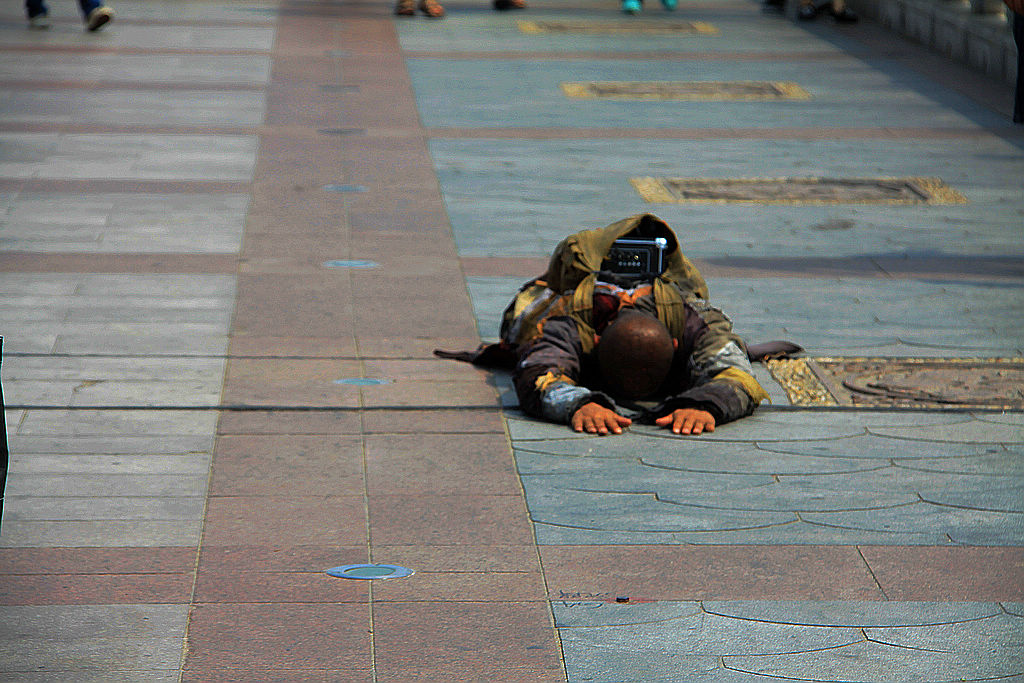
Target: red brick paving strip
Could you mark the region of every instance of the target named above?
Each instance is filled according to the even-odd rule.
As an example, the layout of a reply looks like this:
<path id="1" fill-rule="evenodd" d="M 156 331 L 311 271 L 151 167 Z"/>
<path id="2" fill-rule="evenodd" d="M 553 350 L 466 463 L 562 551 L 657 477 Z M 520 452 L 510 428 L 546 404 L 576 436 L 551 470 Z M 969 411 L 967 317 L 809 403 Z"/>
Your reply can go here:
<path id="1" fill-rule="evenodd" d="M 286 1 L 279 16 L 272 77 L 243 249 L 224 396 L 227 403 L 293 405 L 294 411 L 232 411 L 222 414 L 191 617 L 184 680 L 370 680 L 374 669 L 378 680 L 565 680 L 538 556 L 494 390 L 483 373 L 431 360 L 433 347 L 465 348 L 478 342 L 472 310 L 387 4 L 315 5 Z M 412 578 L 370 583 L 326 577 L 325 568 L 370 560 L 412 567 Z M 359 271 L 322 267 L 328 259 L 372 259 L 381 267 Z M 359 376 L 390 378 L 396 383 L 362 388 L 335 384 L 336 379 Z M 362 186 L 366 192 L 325 192 L 330 184 Z M 467 411 L 418 409 L 423 405 L 468 406 Z M 308 407 L 338 407 L 340 412 L 301 412 Z"/>

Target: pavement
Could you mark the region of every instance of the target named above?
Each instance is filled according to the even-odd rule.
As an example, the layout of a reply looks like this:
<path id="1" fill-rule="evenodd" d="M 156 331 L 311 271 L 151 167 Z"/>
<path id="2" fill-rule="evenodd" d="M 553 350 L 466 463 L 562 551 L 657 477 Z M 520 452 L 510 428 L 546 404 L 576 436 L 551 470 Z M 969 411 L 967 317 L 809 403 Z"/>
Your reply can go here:
<path id="1" fill-rule="evenodd" d="M 499 314 L 519 283 L 540 273 L 552 248 L 564 235 L 649 210 L 668 222 L 745 339 L 793 339 L 813 358 L 955 363 L 1024 357 L 1024 127 L 1009 124 L 1011 91 L 869 24 L 795 23 L 745 0 L 691 1 L 669 14 L 650 1 L 641 16 L 625 19 L 612 1 L 531 0 L 529 10 L 499 14 L 483 2 L 446 2 L 447 19 L 395 18 L 385 0 L 121 0 L 113 24 L 86 34 L 71 2 L 52 1 L 53 28 L 29 32 L 15 2 L 0 8 L 0 327 L 10 460 L 0 537 L 0 679 L 7 681 L 1024 681 L 1024 426 L 1018 360 L 979 380 L 938 374 L 937 391 L 992 392 L 1010 404 L 804 404 L 782 373 L 756 367 L 774 402 L 696 439 L 638 426 L 617 437 L 583 436 L 520 414 L 506 376 L 432 357 L 433 348 L 464 349 L 496 337 Z M 778 201 L 780 187 L 748 202 L 645 201 L 634 179 L 938 178 L 899 201 L 834 197 Z M 669 93 L 673 99 L 594 98 L 562 84 L 658 82 L 790 84 L 737 101 Z"/>

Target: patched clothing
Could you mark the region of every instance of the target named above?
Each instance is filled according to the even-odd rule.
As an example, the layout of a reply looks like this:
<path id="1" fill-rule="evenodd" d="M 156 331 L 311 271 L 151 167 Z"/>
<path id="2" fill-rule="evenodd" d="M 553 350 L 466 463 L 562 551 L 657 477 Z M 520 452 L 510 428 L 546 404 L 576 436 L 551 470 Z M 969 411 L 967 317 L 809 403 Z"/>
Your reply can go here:
<path id="1" fill-rule="evenodd" d="M 684 303 L 685 319 L 681 334 L 674 335 L 678 343 L 671 371 L 658 393 L 660 403 L 642 412 L 650 420 L 680 408 L 698 408 L 711 413 L 719 424 L 749 415 L 767 395 L 753 377 L 744 342 L 732 330 L 731 322 L 723 312 L 694 295 L 681 292 Z M 531 415 L 566 424 L 574 413 L 587 402 L 595 402 L 612 409 L 623 407 L 636 409 L 635 405 L 617 406 L 614 398 L 604 391 L 592 338 L 586 351 L 580 328 L 573 316 L 563 312 L 569 293 L 545 302 L 556 313 L 539 322 L 536 337 L 518 346 L 519 358 L 514 370 L 514 384 L 523 410 Z M 587 326 L 599 335 L 624 307 L 629 307 L 657 316 L 650 284 L 628 289 L 598 280 L 594 287 L 592 317 Z"/>
<path id="2" fill-rule="evenodd" d="M 733 332 L 731 322 L 723 312 L 707 303 L 707 287 L 698 270 L 682 255 L 674 234 L 661 220 L 645 213 L 601 229 L 576 233 L 557 246 L 545 275 L 524 285 L 504 313 L 501 346 L 517 354 L 513 380 L 523 410 L 533 416 L 565 424 L 581 406 L 592 401 L 613 409 L 627 408 L 639 411 L 640 421 L 649 421 L 680 408 L 697 408 L 711 413 L 719 425 L 750 414 L 768 395 L 753 377 L 744 341 Z M 671 371 L 658 393 L 659 402 L 652 406 L 625 403 L 620 405 L 605 391 L 597 366 L 594 335 L 600 335 L 624 307 L 657 316 L 678 343 Z M 664 272 L 641 278 L 627 278 L 599 269 L 614 239 L 637 234 L 665 236 L 670 242 Z"/>

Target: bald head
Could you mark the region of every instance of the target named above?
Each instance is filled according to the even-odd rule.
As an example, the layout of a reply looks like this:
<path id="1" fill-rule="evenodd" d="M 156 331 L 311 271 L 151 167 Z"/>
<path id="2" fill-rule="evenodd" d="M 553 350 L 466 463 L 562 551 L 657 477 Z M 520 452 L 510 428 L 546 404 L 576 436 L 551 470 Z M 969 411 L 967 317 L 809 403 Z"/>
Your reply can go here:
<path id="1" fill-rule="evenodd" d="M 605 330 L 597 346 L 597 356 L 602 375 L 611 392 L 620 398 L 637 399 L 648 396 L 657 390 L 666 378 L 671 367 L 675 348 L 671 335 L 665 326 L 654 316 L 625 308 Z"/>

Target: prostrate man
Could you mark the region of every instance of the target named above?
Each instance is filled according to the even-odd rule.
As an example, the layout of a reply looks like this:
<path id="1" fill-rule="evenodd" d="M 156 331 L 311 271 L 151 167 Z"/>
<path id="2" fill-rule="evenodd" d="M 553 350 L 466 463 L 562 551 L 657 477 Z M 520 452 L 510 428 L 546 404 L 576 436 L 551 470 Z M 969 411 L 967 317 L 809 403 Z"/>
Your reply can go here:
<path id="1" fill-rule="evenodd" d="M 751 414 L 767 394 L 753 377 L 746 347 L 723 312 L 707 303 L 707 286 L 697 269 L 683 256 L 671 228 L 655 216 L 644 213 L 597 230 L 578 232 L 557 246 L 545 275 L 525 284 L 505 311 L 500 342 L 470 354 L 437 353 L 485 365 L 515 358 L 513 379 L 522 409 L 532 416 L 572 426 L 573 430 L 598 434 L 620 433 L 635 420 L 655 424 L 686 436 L 713 431 L 716 426 Z"/>

